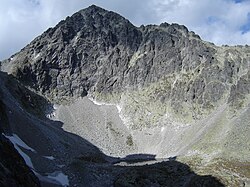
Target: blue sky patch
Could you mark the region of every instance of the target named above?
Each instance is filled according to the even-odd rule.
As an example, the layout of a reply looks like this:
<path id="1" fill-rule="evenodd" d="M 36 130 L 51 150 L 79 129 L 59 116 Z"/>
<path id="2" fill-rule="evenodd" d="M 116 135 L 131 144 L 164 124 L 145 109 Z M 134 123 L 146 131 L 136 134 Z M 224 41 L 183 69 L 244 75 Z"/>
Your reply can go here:
<path id="1" fill-rule="evenodd" d="M 236 3 L 240 3 L 245 1 L 247 0 L 232 0 Z"/>
<path id="2" fill-rule="evenodd" d="M 244 34 L 250 31 L 250 11 L 247 15 L 247 22 L 243 25 L 240 27 L 241 33 Z"/>

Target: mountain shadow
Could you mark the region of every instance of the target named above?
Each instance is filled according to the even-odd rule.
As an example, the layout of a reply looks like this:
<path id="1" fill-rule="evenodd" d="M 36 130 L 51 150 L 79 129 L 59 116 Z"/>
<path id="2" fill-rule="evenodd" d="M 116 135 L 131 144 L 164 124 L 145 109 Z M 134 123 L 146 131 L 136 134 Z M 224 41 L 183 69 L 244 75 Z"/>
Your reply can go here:
<path id="1" fill-rule="evenodd" d="M 193 187 L 220 187 L 224 186 L 220 181 L 211 175 L 201 176 L 193 172 L 188 165 L 182 163 L 177 161 L 165 161 L 151 165 L 135 166 L 126 166 L 122 167 L 122 172 L 115 178 L 114 185 L 116 187 L 130 187 L 134 186 L 138 187 L 151 186 L 149 187 L 158 186 L 163 186 L 174 187 L 178 186 Z"/>
<path id="2" fill-rule="evenodd" d="M 83 184 L 87 184 L 90 182 L 89 186 L 103 186 L 126 187 L 156 187 L 160 186 L 169 187 L 179 187 L 183 186 L 188 187 L 223 187 L 224 185 L 216 178 L 210 175 L 201 176 L 192 171 L 188 165 L 174 160 L 162 161 L 158 161 L 153 157 L 156 155 L 147 155 L 140 154 L 139 159 L 133 155 L 129 155 L 127 157 L 118 159 L 118 161 L 114 163 L 106 162 L 100 162 L 100 159 L 92 159 L 92 163 L 88 161 L 90 160 L 78 159 L 72 162 L 71 168 L 73 172 L 78 173 L 82 176 L 87 173 L 88 173 L 88 178 L 80 177 L 79 179 Z M 96 170 L 98 171 L 99 181 L 95 181 L 96 175 Z M 130 158 L 127 161 L 126 158 Z M 97 160 L 94 163 L 93 160 Z M 152 163 L 148 162 L 152 160 Z M 134 158 L 132 160 L 131 156 Z M 149 156 L 152 158 L 151 160 Z"/>
<path id="3" fill-rule="evenodd" d="M 41 96 L 24 87 L 13 78 L 1 72 L 0 79 L 0 91 L 1 97 L 0 108 L 1 112 L 0 127 L 2 133 L 16 134 L 34 150 L 33 152 L 24 148 L 20 149 L 29 156 L 35 168 L 29 168 L 25 163 L 25 158 L 24 160 L 5 137 L 1 134 L 0 143 L 0 165 L 1 169 L 0 174 L 0 182 L 1 186 L 39 186 L 39 183 L 33 172 L 36 171 L 41 176 L 45 177 L 56 172 L 63 172 L 67 177 L 69 183 L 63 186 L 98 186 L 133 187 L 133 186 L 140 187 L 168 186 L 203 187 L 220 187 L 224 186 L 219 180 L 212 176 L 201 176 L 192 171 L 188 165 L 176 161 L 175 158 L 171 158 L 166 161 L 160 161 L 155 158 L 155 155 L 145 154 L 141 154 L 129 155 L 124 158 L 111 157 L 104 154 L 97 147 L 78 135 L 64 131 L 62 122 L 52 120 L 45 118 L 45 114 L 42 112 L 49 102 Z M 57 180 L 46 181 L 42 181 L 40 177 L 41 186 L 62 186 Z M 22 180 L 16 176 L 23 176 Z"/>

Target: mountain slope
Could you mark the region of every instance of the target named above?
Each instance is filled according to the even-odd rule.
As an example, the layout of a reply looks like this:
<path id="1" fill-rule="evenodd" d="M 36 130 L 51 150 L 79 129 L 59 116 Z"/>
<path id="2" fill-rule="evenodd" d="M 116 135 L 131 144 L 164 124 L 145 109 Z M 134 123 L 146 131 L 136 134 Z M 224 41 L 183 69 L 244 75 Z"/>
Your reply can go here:
<path id="1" fill-rule="evenodd" d="M 1 132 L 0 139 L 0 165 L 1 169 L 0 174 L 0 183 L 2 187 L 17 186 L 40 186 L 38 179 L 43 187 L 51 186 L 55 187 L 62 186 L 131 186 L 146 185 L 150 186 L 154 185 L 167 186 L 207 186 L 211 184 L 218 187 L 223 186 L 221 182 L 211 175 L 201 176 L 192 171 L 187 165 L 174 160 L 170 160 L 166 159 L 156 160 L 154 155 L 139 154 L 129 155 L 123 158 L 112 157 L 105 155 L 96 147 L 84 139 L 78 136 L 64 131 L 61 127 L 62 122 L 46 119 L 45 114 L 43 109 L 44 105 L 49 105 L 45 99 L 26 88 L 11 76 L 0 72 L 0 92 L 1 96 L 0 111 L 1 109 L 0 128 Z"/>

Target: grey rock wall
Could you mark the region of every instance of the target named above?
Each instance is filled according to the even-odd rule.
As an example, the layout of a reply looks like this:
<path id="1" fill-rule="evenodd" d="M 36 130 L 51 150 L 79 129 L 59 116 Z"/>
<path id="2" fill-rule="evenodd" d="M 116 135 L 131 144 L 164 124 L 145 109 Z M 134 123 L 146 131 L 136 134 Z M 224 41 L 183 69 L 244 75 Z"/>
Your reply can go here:
<path id="1" fill-rule="evenodd" d="M 227 47 L 227 46 L 219 47 L 201 40 L 198 35 L 181 25 L 164 23 L 160 25 L 150 25 L 138 27 L 133 26 L 128 20 L 113 12 L 102 9 L 93 5 L 86 9 L 80 11 L 60 22 L 54 28 L 50 28 L 15 55 L 2 62 L 2 70 L 13 74 L 16 78 L 45 96 L 54 103 L 68 103 L 79 97 L 89 95 L 103 101 L 121 103 L 122 97 L 124 101 L 128 100 L 128 95 L 135 92 L 141 93 L 135 97 L 145 100 L 149 103 L 158 103 L 162 106 L 159 112 L 160 117 L 166 112 L 174 113 L 176 119 L 186 122 L 200 119 L 209 114 L 224 103 L 230 104 L 233 114 L 248 104 L 249 86 L 250 47 L 246 46 Z M 126 116 L 135 111 L 124 104 L 128 111 L 122 113 Z M 143 120 L 142 123 L 155 123 L 150 120 Z M 137 105 L 134 101 L 131 105 Z"/>

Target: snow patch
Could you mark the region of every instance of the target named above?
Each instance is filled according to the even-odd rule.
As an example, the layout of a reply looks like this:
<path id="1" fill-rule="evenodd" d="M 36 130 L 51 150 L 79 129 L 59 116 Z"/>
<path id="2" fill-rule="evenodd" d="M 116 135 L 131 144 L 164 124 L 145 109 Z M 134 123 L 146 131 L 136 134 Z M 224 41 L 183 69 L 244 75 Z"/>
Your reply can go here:
<path id="1" fill-rule="evenodd" d="M 52 173 L 48 173 L 47 176 L 43 176 L 36 172 L 34 172 L 35 174 L 39 179 L 41 181 L 49 183 L 54 184 L 60 185 L 65 187 L 70 185 L 69 184 L 68 176 L 64 174 L 60 171 L 56 171 Z"/>
<path id="2" fill-rule="evenodd" d="M 95 100 L 91 97 L 88 97 L 88 99 L 94 103 L 96 105 L 101 106 L 105 105 L 110 106 L 116 106 L 116 107 L 118 111 L 118 113 L 121 113 L 122 107 L 121 106 L 117 104 L 117 105 L 109 103 L 99 102 Z"/>
<path id="3" fill-rule="evenodd" d="M 4 132 L 2 135 L 8 139 L 13 144 L 15 148 L 22 157 L 27 165 L 31 168 L 34 173 L 39 179 L 39 180 L 50 183 L 57 184 L 64 186 L 64 187 L 69 186 L 69 181 L 68 176 L 64 174 L 60 171 L 56 171 L 52 173 L 48 173 L 47 176 L 43 176 L 36 172 L 30 157 L 19 148 L 21 147 L 32 152 L 36 153 L 36 151 L 30 147 L 19 138 L 16 134 L 12 134 L 12 136 L 5 135 Z M 45 156 L 43 157 L 51 160 L 53 160 L 56 159 L 52 156 Z"/>
<path id="4" fill-rule="evenodd" d="M 106 103 L 102 102 L 99 102 L 95 100 L 91 97 L 89 97 L 87 98 L 95 104 L 99 106 L 106 105 L 115 105 L 113 104 Z"/>
<path id="5" fill-rule="evenodd" d="M 24 148 L 24 149 L 29 150 L 35 153 L 36 153 L 36 151 L 30 147 L 24 142 L 15 134 L 12 134 L 12 136 L 3 135 L 10 140 L 14 145 L 17 145 Z"/>
<path id="6" fill-rule="evenodd" d="M 51 119 L 55 119 L 56 117 L 56 111 L 58 108 L 58 106 L 54 104 L 53 107 L 54 108 L 50 111 L 48 111 L 48 113 L 46 115 L 47 118 Z"/>
<path id="7" fill-rule="evenodd" d="M 116 107 L 120 115 L 122 109 L 121 106 L 117 105 L 116 106 Z"/>
<path id="8" fill-rule="evenodd" d="M 58 171 L 48 174 L 47 178 L 50 179 L 51 179 L 63 186 L 69 186 L 69 181 L 68 176 L 63 173 L 59 171 Z"/>
<path id="9" fill-rule="evenodd" d="M 31 148 L 26 144 L 15 134 L 11 135 L 13 136 L 8 136 L 4 134 L 2 135 L 4 136 L 11 141 L 15 148 L 22 157 L 27 165 L 32 169 L 34 170 L 34 167 L 32 162 L 29 156 L 20 149 L 20 147 L 22 147 L 33 152 L 37 152 L 35 150 Z"/>
<path id="10" fill-rule="evenodd" d="M 51 156 L 42 156 L 45 158 L 51 160 L 55 160 L 55 157 Z"/>

